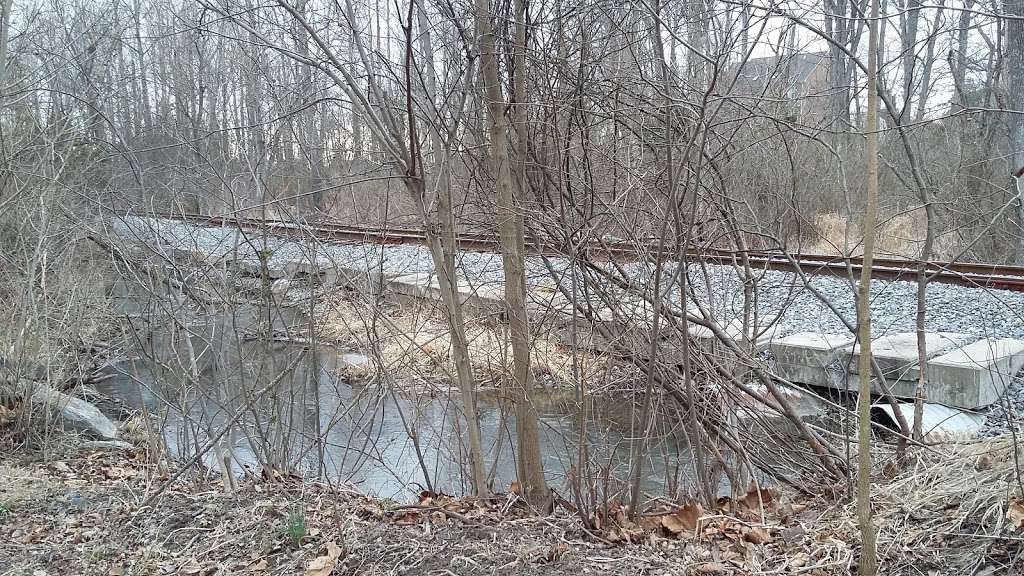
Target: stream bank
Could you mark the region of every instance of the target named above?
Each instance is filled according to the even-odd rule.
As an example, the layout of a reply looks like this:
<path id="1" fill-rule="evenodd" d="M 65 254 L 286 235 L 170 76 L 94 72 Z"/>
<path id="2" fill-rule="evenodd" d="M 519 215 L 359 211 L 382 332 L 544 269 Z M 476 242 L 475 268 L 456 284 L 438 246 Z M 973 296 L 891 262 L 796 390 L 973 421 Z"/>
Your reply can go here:
<path id="1" fill-rule="evenodd" d="M 764 563 L 769 556 L 781 558 L 783 540 L 773 537 L 757 544 L 712 537 L 710 546 L 695 546 L 673 534 L 652 530 L 625 547 L 625 540 L 609 541 L 615 520 L 597 533 L 584 529 L 577 516 L 563 509 L 548 517 L 533 516 L 513 494 L 500 494 L 487 500 L 437 498 L 420 506 L 407 507 L 389 500 L 373 499 L 332 485 L 292 480 L 244 483 L 230 495 L 194 476 L 175 481 L 149 509 L 137 509 L 142 497 L 168 480 L 140 451 L 83 450 L 75 437 L 68 436 L 44 460 L 31 453 L 8 455 L 0 463 L 0 574 L 13 576 L 73 574 L 120 575 L 185 574 L 491 574 L 574 574 L 600 572 L 623 574 L 738 574 L 745 562 Z"/>
<path id="2" fill-rule="evenodd" d="M 225 493 L 220 485 L 192 473 L 173 480 L 140 450 L 85 449 L 77 436 L 52 437 L 47 453 L 12 449 L 6 425 L 0 429 L 0 574 L 7 576 L 203 574 L 400 575 L 537 574 L 736 575 L 757 573 L 847 575 L 856 564 L 858 538 L 853 507 L 847 500 L 784 494 L 761 499 L 766 516 L 740 502 L 712 512 L 666 504 L 632 524 L 614 501 L 591 516 L 589 529 L 574 512 L 560 507 L 550 516 L 534 516 L 509 493 L 484 500 L 432 497 L 413 506 L 368 497 L 331 485 L 286 478 L 241 483 L 235 492 Z M 886 574 L 1008 574 L 1024 557 L 1024 502 L 1012 494 L 1012 443 L 1004 439 L 976 443 L 944 455 L 915 454 L 915 466 L 875 479 L 876 521 L 880 528 L 880 550 Z M 149 508 L 139 508 L 146 496 L 164 490 Z"/>

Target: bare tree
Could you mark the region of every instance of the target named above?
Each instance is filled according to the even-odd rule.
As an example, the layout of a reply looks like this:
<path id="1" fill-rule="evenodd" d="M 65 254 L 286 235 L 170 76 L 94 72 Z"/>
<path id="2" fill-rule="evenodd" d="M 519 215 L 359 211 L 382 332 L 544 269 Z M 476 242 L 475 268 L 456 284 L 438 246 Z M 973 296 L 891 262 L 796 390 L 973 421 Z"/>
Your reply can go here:
<path id="1" fill-rule="evenodd" d="M 546 486 L 540 452 L 536 411 L 531 395 L 533 383 L 530 355 L 531 343 L 526 304 L 524 208 L 523 201 L 526 189 L 527 117 L 525 93 L 526 12 L 525 0 L 517 0 L 513 63 L 517 160 L 514 171 L 508 152 L 510 137 L 509 124 L 505 117 L 505 100 L 502 95 L 499 68 L 488 0 L 476 0 L 474 16 L 479 47 L 481 72 L 486 97 L 491 163 L 497 191 L 498 221 L 502 247 L 504 278 L 504 295 L 509 322 L 510 339 L 513 355 L 512 376 L 513 394 L 516 410 L 517 453 L 518 473 L 524 496 L 538 508 L 547 509 L 550 505 L 550 493 Z"/>
<path id="2" fill-rule="evenodd" d="M 1006 70 L 1008 89 L 1008 107 L 1012 112 L 1009 120 L 1013 163 L 1013 170 L 1024 166 L 1024 3 L 1020 0 L 1005 0 L 1004 9 L 1011 18 L 1006 19 L 1005 48 Z M 1024 266 L 1024 232 L 1018 230 L 1018 239 L 1016 259 L 1017 264 Z M 1017 218 L 1019 227 L 1024 230 L 1024 195 L 1018 192 L 1018 207 Z"/>
<path id="3" fill-rule="evenodd" d="M 860 380 L 857 403 L 858 430 L 857 509 L 861 535 L 861 548 L 859 560 L 859 573 L 872 576 L 877 572 L 876 534 L 871 511 L 871 441 L 870 412 L 872 387 L 871 368 L 871 273 L 874 248 L 877 211 L 878 179 L 878 92 L 877 87 L 878 55 L 877 51 L 879 0 L 871 0 L 869 28 L 867 84 L 867 115 L 864 129 L 867 137 L 866 181 L 866 197 L 862 221 L 864 238 L 863 265 L 858 288 L 858 339 L 860 348 L 859 365 Z"/>

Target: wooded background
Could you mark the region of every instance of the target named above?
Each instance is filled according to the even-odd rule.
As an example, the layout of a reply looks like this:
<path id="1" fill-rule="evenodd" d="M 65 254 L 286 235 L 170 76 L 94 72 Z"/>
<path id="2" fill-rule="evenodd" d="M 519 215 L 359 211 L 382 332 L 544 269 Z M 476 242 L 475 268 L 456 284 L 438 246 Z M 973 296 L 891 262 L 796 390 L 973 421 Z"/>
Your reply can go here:
<path id="1" fill-rule="evenodd" d="M 441 0 L 364 0 L 252 2 L 235 0 L 25 1 L 4 0 L 1 69 L 4 172 L 0 208 L 44 188 L 61 188 L 90 210 L 148 209 L 280 217 L 329 217 L 357 225 L 427 224 L 438 209 L 437 190 L 450 190 L 457 228 L 496 231 L 494 173 L 487 168 L 486 99 L 472 2 Z M 522 202 L 529 234 L 560 244 L 590 236 L 629 238 L 654 234 L 666 217 L 699 224 L 695 241 L 705 246 L 737 247 L 737 232 L 750 247 L 853 253 L 858 249 L 857 207 L 862 193 L 866 41 L 864 1 L 753 3 L 733 1 L 554 2 L 526 4 L 523 67 L 516 66 L 513 3 L 491 4 L 500 88 L 508 110 L 521 104 L 526 122 L 510 141 L 524 140 Z M 902 1 L 881 2 L 881 253 L 1001 262 L 1024 261 L 1020 201 L 1010 173 L 1024 162 L 1024 3 L 1019 0 Z M 425 194 L 421 206 L 402 188 L 409 174 L 422 178 Z M 682 208 L 673 217 L 664 206 L 675 185 Z M 513 92 L 521 69 L 522 102 Z"/>

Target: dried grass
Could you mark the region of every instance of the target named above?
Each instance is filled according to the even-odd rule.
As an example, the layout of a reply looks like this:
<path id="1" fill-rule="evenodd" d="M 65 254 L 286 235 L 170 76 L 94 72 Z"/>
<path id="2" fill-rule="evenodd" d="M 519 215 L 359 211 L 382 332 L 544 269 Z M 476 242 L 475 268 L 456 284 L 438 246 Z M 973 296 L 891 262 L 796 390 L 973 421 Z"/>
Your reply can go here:
<path id="1" fill-rule="evenodd" d="M 333 298 L 321 302 L 316 316 L 318 333 L 321 337 L 377 358 L 368 370 L 357 367 L 347 367 L 350 376 L 362 380 L 373 378 L 382 368 L 392 382 L 427 380 L 436 383 L 448 382 L 455 370 L 452 357 L 451 334 L 446 322 L 435 306 L 428 304 L 395 307 L 344 298 Z M 625 377 L 629 369 L 607 357 L 580 350 L 574 355 L 571 350 L 550 338 L 539 335 L 533 339 L 533 370 L 539 381 L 553 387 L 571 387 L 580 382 L 604 382 L 608 385 Z M 466 328 L 472 365 L 478 377 L 485 380 L 498 380 L 508 373 L 511 366 L 511 350 L 507 336 L 501 326 L 482 318 L 467 321 Z"/>
<path id="2" fill-rule="evenodd" d="M 926 232 L 926 222 L 923 207 L 898 213 L 879 222 L 877 233 L 876 250 L 877 256 L 914 259 L 919 256 Z M 808 253 L 839 255 L 847 251 L 854 255 L 860 255 L 862 251 L 861 243 L 862 239 L 859 223 L 849 222 L 847 218 L 837 213 L 824 213 L 814 216 L 811 223 L 810 242 L 801 248 Z M 939 233 L 935 241 L 933 259 L 949 259 L 956 256 L 957 238 L 953 233 Z"/>
<path id="3" fill-rule="evenodd" d="M 1007 513 L 1011 502 L 1020 500 L 1020 481 L 1014 455 L 1024 462 L 1024 451 L 1010 436 L 949 446 L 942 453 L 921 453 L 914 464 L 890 479 L 874 485 L 873 502 L 876 525 L 879 529 L 878 548 L 881 562 L 887 573 L 928 573 L 929 569 L 941 574 L 971 573 L 984 566 L 999 570 L 1002 563 L 1024 558 L 1024 531 L 1007 521 Z M 855 540 L 857 532 L 853 503 L 837 512 L 842 516 L 834 519 L 848 537 Z"/>

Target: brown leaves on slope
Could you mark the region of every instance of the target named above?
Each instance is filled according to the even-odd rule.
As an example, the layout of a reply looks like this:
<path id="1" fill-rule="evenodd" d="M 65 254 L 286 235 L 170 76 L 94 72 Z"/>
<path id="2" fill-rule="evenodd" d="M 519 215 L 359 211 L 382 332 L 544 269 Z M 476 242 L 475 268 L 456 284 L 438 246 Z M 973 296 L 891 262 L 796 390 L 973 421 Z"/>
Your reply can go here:
<path id="1" fill-rule="evenodd" d="M 310 561 L 305 570 L 305 576 L 329 576 L 334 570 L 343 553 L 342 548 L 332 541 L 327 543 L 325 554 L 317 557 Z"/>
<path id="2" fill-rule="evenodd" d="M 790 521 L 806 507 L 790 504 L 780 505 L 778 493 L 772 489 L 752 487 L 743 497 L 736 500 L 720 498 L 713 509 L 707 511 L 698 503 L 692 501 L 673 506 L 661 506 L 630 519 L 626 509 L 617 502 L 610 503 L 607 508 L 592 515 L 590 524 L 596 537 L 610 544 L 622 544 L 658 540 L 678 540 L 701 543 L 715 549 L 720 549 L 719 559 L 747 557 L 751 546 L 759 546 L 776 542 L 783 533 L 783 525 Z"/>
<path id="3" fill-rule="evenodd" d="M 451 519 L 472 525 L 478 525 L 487 522 L 493 523 L 508 517 L 522 517 L 528 512 L 527 507 L 513 486 L 507 495 L 498 494 L 489 498 L 465 497 L 458 498 L 446 494 L 427 491 L 421 492 L 417 504 L 410 506 L 404 506 L 394 509 L 390 520 L 397 525 L 415 525 L 423 523 L 444 523 Z"/>
<path id="4" fill-rule="evenodd" d="M 684 536 L 688 533 L 692 535 L 695 533 L 700 524 L 700 518 L 703 512 L 702 507 L 696 503 L 690 503 L 676 509 L 676 510 L 661 516 L 661 524 L 667 533 L 678 536 Z"/>

